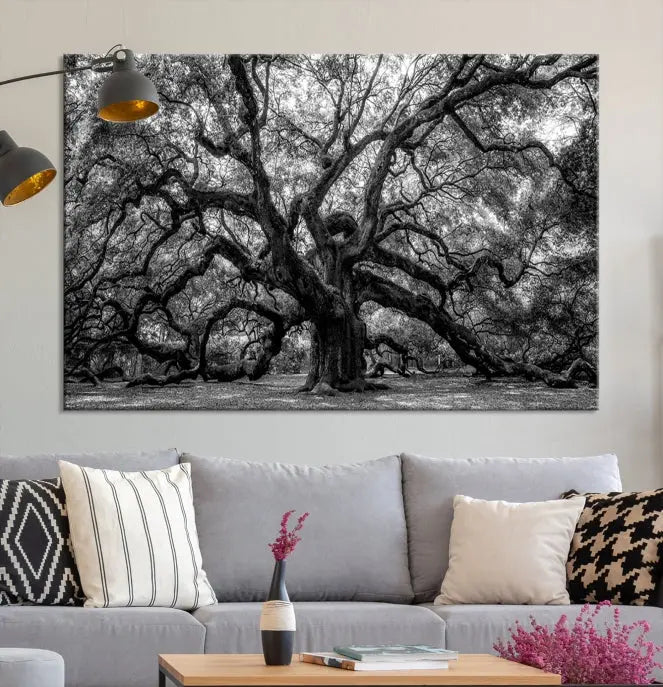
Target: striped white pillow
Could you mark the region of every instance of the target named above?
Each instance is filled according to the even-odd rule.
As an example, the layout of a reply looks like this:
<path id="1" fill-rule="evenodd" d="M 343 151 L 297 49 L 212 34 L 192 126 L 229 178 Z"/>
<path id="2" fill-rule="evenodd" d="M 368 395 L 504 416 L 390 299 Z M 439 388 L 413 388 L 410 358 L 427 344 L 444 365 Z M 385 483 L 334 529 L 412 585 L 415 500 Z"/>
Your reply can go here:
<path id="1" fill-rule="evenodd" d="M 196 527 L 192 493 L 190 464 L 181 464 L 160 470 L 136 472 L 124 472 L 83 467 L 64 461 L 59 461 L 60 472 L 66 496 L 72 545 L 88 607 L 159 606 L 189 610 L 216 603 L 216 599 L 203 568 Z"/>

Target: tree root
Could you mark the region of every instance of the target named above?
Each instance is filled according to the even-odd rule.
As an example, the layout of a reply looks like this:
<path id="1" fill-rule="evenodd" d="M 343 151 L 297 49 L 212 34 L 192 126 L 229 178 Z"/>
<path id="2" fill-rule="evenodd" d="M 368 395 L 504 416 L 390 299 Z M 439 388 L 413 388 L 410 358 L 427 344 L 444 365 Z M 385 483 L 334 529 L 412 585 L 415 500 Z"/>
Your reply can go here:
<path id="1" fill-rule="evenodd" d="M 134 379 L 127 383 L 126 388 L 131 388 L 137 386 L 151 386 L 164 387 L 173 384 L 178 384 L 185 380 L 195 380 L 199 373 L 197 369 L 191 370 L 184 370 L 174 374 L 167 376 L 158 377 L 148 373 Z"/>
<path id="2" fill-rule="evenodd" d="M 324 382 L 318 382 L 310 391 L 311 395 L 328 396 L 332 397 L 338 395 L 338 391 L 331 387 L 328 383 Z"/>
<path id="3" fill-rule="evenodd" d="M 357 379 L 344 383 L 340 384 L 335 388 L 342 392 L 354 393 L 362 393 L 368 391 L 372 391 L 385 390 L 390 389 L 388 385 L 378 382 L 368 381 L 365 379 Z"/>
<path id="4" fill-rule="evenodd" d="M 348 382 L 340 383 L 337 385 L 333 386 L 326 382 L 322 381 L 316 383 L 312 386 L 308 383 L 306 383 L 295 390 L 295 393 L 309 393 L 312 395 L 336 397 L 341 393 L 362 393 L 372 391 L 388 390 L 390 387 L 385 384 L 364 379 L 355 379 Z"/>

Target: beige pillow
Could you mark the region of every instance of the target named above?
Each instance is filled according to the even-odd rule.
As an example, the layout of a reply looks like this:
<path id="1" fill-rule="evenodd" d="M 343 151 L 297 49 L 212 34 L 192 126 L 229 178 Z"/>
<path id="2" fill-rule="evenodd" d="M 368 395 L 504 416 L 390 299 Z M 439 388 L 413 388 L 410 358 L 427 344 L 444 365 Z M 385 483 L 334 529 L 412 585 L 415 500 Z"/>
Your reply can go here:
<path id="1" fill-rule="evenodd" d="M 572 538 L 585 502 L 585 498 L 526 503 L 511 503 L 503 501 L 487 501 L 459 495 L 454 498 L 454 515 L 451 528 L 448 568 L 435 604 L 570 604 L 566 584 L 566 565 Z"/>

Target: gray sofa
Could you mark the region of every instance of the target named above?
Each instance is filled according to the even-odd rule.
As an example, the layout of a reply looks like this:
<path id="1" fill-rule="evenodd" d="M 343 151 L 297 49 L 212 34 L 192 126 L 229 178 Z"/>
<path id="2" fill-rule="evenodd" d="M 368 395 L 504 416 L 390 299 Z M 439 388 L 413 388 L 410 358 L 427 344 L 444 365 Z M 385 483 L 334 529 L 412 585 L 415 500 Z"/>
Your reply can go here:
<path id="1" fill-rule="evenodd" d="M 613 491 L 622 488 L 615 455 L 584 458 L 439 460 L 407 454 L 357 464 L 314 467 L 201 458 L 170 450 L 147 453 L 68 455 L 65 459 L 85 465 L 129 470 L 161 468 L 183 461 L 192 463 L 195 509 L 204 565 L 220 603 L 189 613 L 175 609 L 139 608 L 93 609 L 62 607 L 0 607 L 0 646 L 52 649 L 65 657 L 67 687 L 154 687 L 157 653 L 260 652 L 258 618 L 274 564 L 266 544 L 275 535 L 281 513 L 290 508 L 311 511 L 300 546 L 288 563 L 287 584 L 297 615 L 297 650 L 327 650 L 337 643 L 427 643 L 466 652 L 488 652 L 515 620 L 526 621 L 531 612 L 541 621 L 555 622 L 563 612 L 573 618 L 580 608 L 559 606 L 433 606 L 447 565 L 453 496 L 460 493 L 481 498 L 529 501 L 555 498 L 568 488 L 583 491 Z M 57 456 L 0 457 L 0 480 L 57 476 Z M 663 644 L 663 608 L 623 608 L 624 621 L 643 618 L 650 622 L 652 640 Z"/>

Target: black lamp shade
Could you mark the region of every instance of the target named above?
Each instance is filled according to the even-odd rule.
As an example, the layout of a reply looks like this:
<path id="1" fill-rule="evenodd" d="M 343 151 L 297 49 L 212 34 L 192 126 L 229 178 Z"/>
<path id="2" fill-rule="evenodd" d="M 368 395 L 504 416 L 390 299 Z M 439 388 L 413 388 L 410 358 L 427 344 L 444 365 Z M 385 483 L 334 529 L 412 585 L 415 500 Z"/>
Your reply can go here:
<path id="1" fill-rule="evenodd" d="M 0 131 L 0 201 L 5 206 L 14 205 L 33 196 L 47 186 L 57 174 L 53 164 L 41 153 L 35 149 L 24 147 L 18 147 L 6 131 Z"/>
<path id="2" fill-rule="evenodd" d="M 130 122 L 146 118 L 155 114 L 159 108 L 159 101 L 156 88 L 149 78 L 137 71 L 132 51 L 123 49 L 117 52 L 114 62 L 113 71 L 101 87 L 98 94 L 98 116 L 105 120 L 115 122 Z M 122 58 L 116 57 L 121 54 Z"/>

